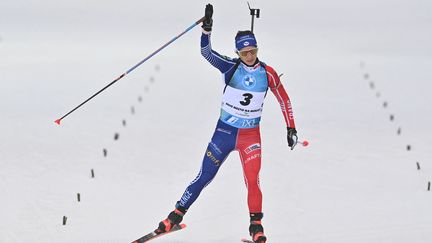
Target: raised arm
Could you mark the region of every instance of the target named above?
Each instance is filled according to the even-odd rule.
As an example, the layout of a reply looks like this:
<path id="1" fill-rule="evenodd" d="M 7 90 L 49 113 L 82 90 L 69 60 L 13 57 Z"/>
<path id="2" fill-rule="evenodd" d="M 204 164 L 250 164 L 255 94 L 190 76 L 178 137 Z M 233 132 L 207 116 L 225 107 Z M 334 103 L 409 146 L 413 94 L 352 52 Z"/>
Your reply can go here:
<path id="1" fill-rule="evenodd" d="M 203 31 L 202 35 L 201 36 L 201 53 L 204 58 L 212 65 L 218 69 L 219 69 L 221 73 L 225 73 L 229 71 L 236 63 L 235 59 L 232 59 L 228 57 L 220 55 L 219 53 L 213 50 L 212 50 L 210 38 L 211 34 L 210 32 Z"/>
<path id="2" fill-rule="evenodd" d="M 236 60 L 221 55 L 212 49 L 211 44 L 211 40 L 210 40 L 213 22 L 212 16 L 213 14 L 213 7 L 211 4 L 207 4 L 205 10 L 205 18 L 203 22 L 202 27 L 203 31 L 201 37 L 201 53 L 204 58 L 211 64 L 218 69 L 219 69 L 221 73 L 226 73 L 236 64 Z"/>

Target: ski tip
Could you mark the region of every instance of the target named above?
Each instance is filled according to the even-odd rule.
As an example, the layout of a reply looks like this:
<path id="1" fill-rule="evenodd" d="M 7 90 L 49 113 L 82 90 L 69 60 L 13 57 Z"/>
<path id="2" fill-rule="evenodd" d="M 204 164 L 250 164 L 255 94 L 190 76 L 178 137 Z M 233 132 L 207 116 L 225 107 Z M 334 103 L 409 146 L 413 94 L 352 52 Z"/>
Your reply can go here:
<path id="1" fill-rule="evenodd" d="M 254 242 L 246 238 L 242 238 L 241 241 L 241 242 L 248 243 L 252 243 Z"/>
<path id="2" fill-rule="evenodd" d="M 60 125 L 61 119 L 57 119 L 56 121 L 55 119 L 55 123 L 59 125 Z"/>
<path id="3" fill-rule="evenodd" d="M 181 224 L 179 225 L 181 229 L 183 229 L 187 227 L 187 225 L 185 224 Z"/>
<path id="4" fill-rule="evenodd" d="M 307 140 L 304 140 L 302 144 L 302 145 L 306 147 L 307 145 L 308 147 L 309 143 Z"/>

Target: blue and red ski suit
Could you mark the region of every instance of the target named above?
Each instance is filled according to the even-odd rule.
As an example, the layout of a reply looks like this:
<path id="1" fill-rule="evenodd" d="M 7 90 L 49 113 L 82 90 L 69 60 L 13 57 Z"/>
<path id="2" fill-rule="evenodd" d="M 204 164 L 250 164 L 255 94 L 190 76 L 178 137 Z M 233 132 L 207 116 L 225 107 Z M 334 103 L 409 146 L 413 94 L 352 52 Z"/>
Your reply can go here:
<path id="1" fill-rule="evenodd" d="M 287 127 L 295 128 L 293 114 L 290 100 L 276 72 L 269 66 L 259 61 L 252 67 L 246 65 L 238 59 L 232 59 L 222 55 L 211 49 L 210 32 L 203 32 L 201 39 L 201 53 L 207 61 L 219 70 L 223 74 L 225 86 L 222 98 L 221 114 L 212 138 L 206 150 L 199 173 L 186 189 L 177 205 L 188 209 L 197 198 L 203 189 L 213 180 L 219 169 L 231 151 L 235 150 L 239 152 L 244 174 L 245 183 L 248 190 L 248 202 L 249 212 L 253 213 L 262 212 L 262 195 L 259 182 L 259 173 L 261 165 L 261 142 L 259 126 L 264 99 L 269 88 L 276 97 L 280 105 Z"/>

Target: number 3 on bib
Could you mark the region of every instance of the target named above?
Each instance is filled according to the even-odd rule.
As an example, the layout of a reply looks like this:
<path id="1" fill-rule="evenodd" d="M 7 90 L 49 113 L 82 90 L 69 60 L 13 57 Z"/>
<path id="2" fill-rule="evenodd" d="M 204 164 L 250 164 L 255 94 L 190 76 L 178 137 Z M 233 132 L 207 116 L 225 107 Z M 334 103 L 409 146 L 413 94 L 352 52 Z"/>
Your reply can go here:
<path id="1" fill-rule="evenodd" d="M 251 102 L 252 97 L 253 99 L 253 95 L 249 93 L 246 93 L 242 95 L 245 97 L 244 100 L 239 102 L 241 105 L 246 106 L 250 104 Z"/>

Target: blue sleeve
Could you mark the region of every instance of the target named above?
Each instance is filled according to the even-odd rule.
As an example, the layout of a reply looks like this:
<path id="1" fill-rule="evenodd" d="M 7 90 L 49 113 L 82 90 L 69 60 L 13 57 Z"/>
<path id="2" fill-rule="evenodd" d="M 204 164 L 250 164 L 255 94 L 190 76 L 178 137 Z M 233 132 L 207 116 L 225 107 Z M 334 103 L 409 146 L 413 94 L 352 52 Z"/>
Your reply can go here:
<path id="1" fill-rule="evenodd" d="M 203 32 L 201 38 L 201 53 L 204 58 L 211 64 L 215 67 L 220 70 L 221 73 L 225 74 L 235 65 L 237 60 L 229 58 L 230 57 L 223 56 L 218 53 L 211 48 L 210 33 L 207 34 Z"/>

